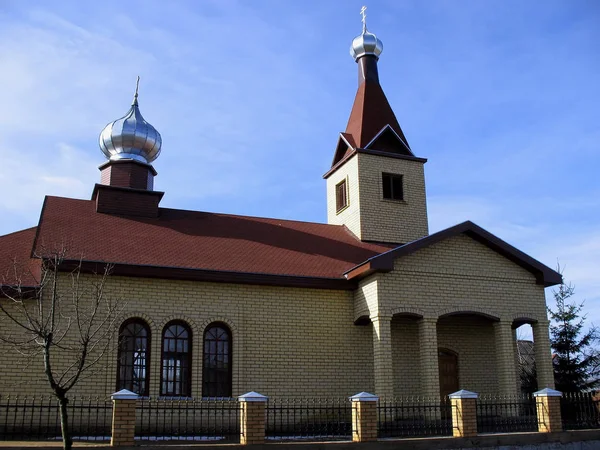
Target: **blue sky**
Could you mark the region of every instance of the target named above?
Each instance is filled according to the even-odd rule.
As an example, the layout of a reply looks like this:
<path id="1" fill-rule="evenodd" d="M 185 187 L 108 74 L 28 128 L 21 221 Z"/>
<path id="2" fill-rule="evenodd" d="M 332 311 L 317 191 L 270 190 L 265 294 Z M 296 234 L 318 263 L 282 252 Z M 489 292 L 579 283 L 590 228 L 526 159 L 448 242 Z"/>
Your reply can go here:
<path id="1" fill-rule="evenodd" d="M 105 1 L 101 2 L 0 0 L 0 231 L 1 235 L 36 224 L 44 194 L 89 198 L 103 159 L 96 138 L 106 123 L 123 115 L 130 105 L 137 75 L 141 75 L 140 106 L 143 116 L 163 134 L 163 151 L 156 163 L 155 189 L 166 191 L 162 206 L 313 221 L 326 221 L 324 173 L 330 165 L 338 133 L 344 130 L 357 85 L 357 69 L 347 50 L 361 28 L 359 11 L 364 0 L 326 1 Z M 577 300 L 585 300 L 589 320 L 600 324 L 600 57 L 600 3 L 593 0 L 528 2 L 516 1 L 426 1 L 381 0 L 368 2 L 368 26 L 385 44 L 379 65 L 381 82 L 415 154 L 429 159 L 426 170 L 430 230 L 435 231 L 469 219 L 552 267 L 560 260 L 567 279 L 576 284 Z"/>

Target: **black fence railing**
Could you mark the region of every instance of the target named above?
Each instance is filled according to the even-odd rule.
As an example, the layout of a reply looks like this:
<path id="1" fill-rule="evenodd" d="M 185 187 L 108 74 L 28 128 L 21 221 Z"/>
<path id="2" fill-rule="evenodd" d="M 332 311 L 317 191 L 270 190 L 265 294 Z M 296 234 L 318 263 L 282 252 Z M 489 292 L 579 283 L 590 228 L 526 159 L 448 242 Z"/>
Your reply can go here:
<path id="1" fill-rule="evenodd" d="M 452 436 L 452 408 L 449 399 L 437 400 L 429 400 L 417 398 L 380 400 L 378 404 L 378 433 L 380 438 L 409 437 L 446 436 Z"/>
<path id="2" fill-rule="evenodd" d="M 536 407 L 536 399 L 530 395 L 506 396 L 487 396 L 483 395 L 478 398 L 476 408 L 478 433 L 534 432 L 538 430 Z"/>
<path id="3" fill-rule="evenodd" d="M 278 399 L 270 398 L 266 408 L 266 439 L 271 441 L 275 440 L 284 441 L 308 440 L 312 441 L 327 440 L 352 440 L 352 407 L 348 399 L 322 399 L 288 398 Z"/>
<path id="4" fill-rule="evenodd" d="M 600 428 L 600 397 L 597 393 L 588 392 L 584 393 L 564 393 L 561 399 L 561 414 L 564 430 L 570 430 L 585 429 Z"/>
<path id="5" fill-rule="evenodd" d="M 239 403 L 234 399 L 161 399 L 142 399 L 138 401 L 136 409 L 136 418 L 135 439 L 150 441 L 184 441 L 232 443 L 239 442 L 240 431 L 239 410 Z"/>
<path id="6" fill-rule="evenodd" d="M 57 399 L 52 396 L 29 397 L 25 396 L 0 396 L 0 440 L 62 440 L 59 405 Z M 108 399 L 93 397 L 74 397 L 69 399 L 67 410 L 71 435 L 74 441 L 109 441 L 111 437 L 112 411 L 112 402 Z"/>

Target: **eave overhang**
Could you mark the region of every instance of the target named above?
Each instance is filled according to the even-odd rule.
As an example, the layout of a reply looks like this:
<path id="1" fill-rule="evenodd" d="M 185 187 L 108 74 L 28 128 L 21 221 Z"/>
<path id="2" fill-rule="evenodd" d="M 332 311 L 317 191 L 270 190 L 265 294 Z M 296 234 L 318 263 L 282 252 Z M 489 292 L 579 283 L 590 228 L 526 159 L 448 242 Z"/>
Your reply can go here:
<path id="1" fill-rule="evenodd" d="M 400 159 L 418 162 L 422 163 L 426 163 L 428 159 L 413 156 L 393 153 L 362 148 L 355 148 L 323 175 L 323 178 L 326 179 L 336 171 L 356 154 L 360 153 L 392 158 L 396 159 Z"/>
<path id="2" fill-rule="evenodd" d="M 341 278 L 305 277 L 301 276 L 287 275 L 210 270 L 175 267 L 125 264 L 96 261 L 64 260 L 60 267 L 59 271 L 71 271 L 81 265 L 82 273 L 101 273 L 106 265 L 111 265 L 111 275 L 119 276 L 153 278 L 224 283 L 232 283 L 306 288 L 340 290 L 352 290 L 356 288 L 356 282 Z"/>
<path id="3" fill-rule="evenodd" d="M 532 273 L 536 279 L 536 283 L 548 287 L 563 283 L 561 274 L 538 261 L 492 234 L 470 221 L 467 221 L 457 225 L 372 257 L 343 274 L 349 280 L 359 280 L 377 272 L 389 272 L 393 270 L 395 258 L 408 255 L 418 250 L 429 246 L 448 238 L 461 234 L 465 234 L 498 253 Z"/>

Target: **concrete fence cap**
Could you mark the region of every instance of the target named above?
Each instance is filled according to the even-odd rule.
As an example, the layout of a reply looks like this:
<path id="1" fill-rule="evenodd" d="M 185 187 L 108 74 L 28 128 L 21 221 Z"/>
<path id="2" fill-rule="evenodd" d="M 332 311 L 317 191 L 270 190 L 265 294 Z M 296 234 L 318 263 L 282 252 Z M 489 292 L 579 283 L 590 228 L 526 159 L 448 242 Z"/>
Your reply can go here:
<path id="1" fill-rule="evenodd" d="M 349 399 L 353 402 L 377 402 L 379 399 L 379 397 L 373 394 L 368 393 L 363 391 L 353 396 L 349 397 Z"/>
<path id="2" fill-rule="evenodd" d="M 111 397 L 112 400 L 137 400 L 139 397 L 139 395 L 126 389 L 124 389 L 112 394 Z"/>
<path id="3" fill-rule="evenodd" d="M 452 399 L 476 399 L 478 398 L 478 394 L 474 392 L 466 390 L 463 389 L 453 393 L 449 394 L 449 398 Z"/>
<path id="4" fill-rule="evenodd" d="M 562 392 L 553 389 L 547 388 L 541 389 L 543 390 L 538 391 L 533 394 L 536 397 L 562 397 Z"/>
<path id="5" fill-rule="evenodd" d="M 238 397 L 238 401 L 243 402 L 266 402 L 268 401 L 268 397 L 253 391 L 252 391 Z"/>

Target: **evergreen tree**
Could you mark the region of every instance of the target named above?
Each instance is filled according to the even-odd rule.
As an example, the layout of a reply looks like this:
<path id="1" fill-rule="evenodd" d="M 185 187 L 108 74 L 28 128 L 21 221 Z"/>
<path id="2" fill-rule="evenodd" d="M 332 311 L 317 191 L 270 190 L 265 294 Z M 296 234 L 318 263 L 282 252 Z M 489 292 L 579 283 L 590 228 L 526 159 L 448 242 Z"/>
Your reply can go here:
<path id="1" fill-rule="evenodd" d="M 598 350 L 594 346 L 598 338 L 598 331 L 593 325 L 585 332 L 584 327 L 585 315 L 581 316 L 584 303 L 579 304 L 568 302 L 568 299 L 574 295 L 574 286 L 562 283 L 557 291 L 553 291 L 556 304 L 556 310 L 548 309 L 551 321 L 550 332 L 551 346 L 554 352 L 553 363 L 556 389 L 563 392 L 578 392 L 592 389 L 597 386 L 600 380 L 597 367 L 600 357 Z"/>

